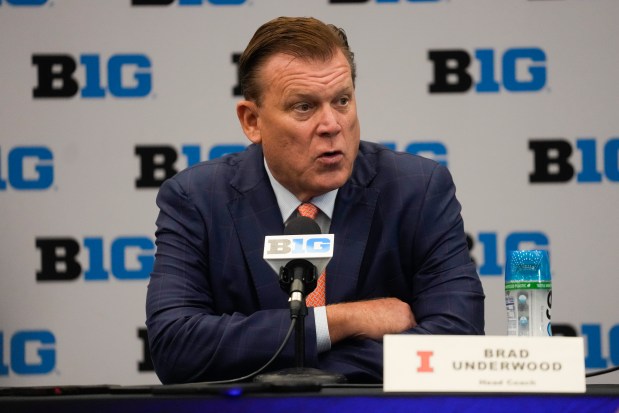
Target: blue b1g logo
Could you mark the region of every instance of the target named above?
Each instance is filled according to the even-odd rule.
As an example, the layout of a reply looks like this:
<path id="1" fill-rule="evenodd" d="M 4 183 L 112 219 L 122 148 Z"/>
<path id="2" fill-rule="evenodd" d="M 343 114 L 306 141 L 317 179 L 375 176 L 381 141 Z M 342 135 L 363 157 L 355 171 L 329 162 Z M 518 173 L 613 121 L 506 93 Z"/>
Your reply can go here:
<path id="1" fill-rule="evenodd" d="M 297 255 L 305 257 L 308 254 L 333 254 L 333 250 L 332 237 L 322 236 L 305 236 L 301 237 L 289 236 L 269 236 L 265 242 L 265 257 L 270 256 L 286 255 L 290 254 L 292 256 Z"/>
<path id="2" fill-rule="evenodd" d="M 241 151 L 246 148 L 246 144 L 216 144 L 211 147 L 207 154 L 203 149 L 201 145 L 190 144 L 180 146 L 180 149 L 167 145 L 139 145 L 135 147 L 135 155 L 139 158 L 140 168 L 140 176 L 135 180 L 137 188 L 158 188 L 167 179 L 175 175 L 179 170 L 193 165 L 205 159 L 204 156 L 207 155 L 206 159 L 215 159 L 228 154 Z"/>
<path id="3" fill-rule="evenodd" d="M 132 6 L 168 6 L 176 2 L 180 6 L 199 6 L 205 4 L 210 4 L 215 6 L 238 5 L 244 4 L 246 0 L 132 0 Z"/>
<path id="4" fill-rule="evenodd" d="M 118 98 L 139 98 L 147 96 L 152 91 L 152 65 L 150 60 L 145 54 L 119 54 L 110 56 L 107 61 L 97 54 L 83 54 L 76 58 L 67 54 L 34 54 L 32 58 L 32 63 L 37 69 L 37 84 L 33 89 L 33 98 L 69 98 L 75 96 L 79 93 L 82 98 L 103 98 L 109 95 Z M 78 81 L 74 76 L 78 68 L 78 61 L 83 71 L 84 84 L 80 85 Z M 102 79 L 104 71 L 107 75 L 107 79 Z M 124 76 L 129 72 L 131 76 Z M 106 70 L 101 70 L 104 65 Z"/>
<path id="5" fill-rule="evenodd" d="M 242 143 L 215 144 L 207 150 L 200 144 L 189 144 L 183 145 L 179 148 L 168 145 L 136 145 L 134 154 L 138 157 L 140 174 L 136 180 L 136 188 L 158 188 L 167 179 L 175 175 L 179 170 L 193 165 L 203 160 L 209 160 L 218 158 L 230 153 L 239 152 L 246 148 L 246 144 Z M 447 147 L 442 141 L 421 141 L 409 143 L 401 149 L 408 153 L 420 155 L 434 160 L 443 165 L 448 167 L 448 152 Z M 379 142 L 383 145 L 393 150 L 398 150 L 396 142 Z"/>
<path id="6" fill-rule="evenodd" d="M 579 183 L 601 183 L 605 179 L 611 182 L 619 182 L 619 138 L 615 137 L 603 142 L 593 138 L 578 138 L 574 145 L 564 138 L 541 139 L 529 140 L 529 149 L 533 152 L 534 160 L 534 170 L 529 176 L 529 183 L 559 183 L 568 182 L 574 179 Z M 598 146 L 601 150 L 601 156 L 598 156 Z M 574 152 L 579 152 L 579 156 L 572 156 Z"/>
<path id="7" fill-rule="evenodd" d="M 447 147 L 443 142 L 437 141 L 417 141 L 407 144 L 403 149 L 404 152 L 421 156 L 431 159 L 448 168 L 448 152 Z M 396 142 L 379 142 L 393 151 L 398 150 Z"/>
<path id="8" fill-rule="evenodd" d="M 406 3 L 418 3 L 437 2 L 441 0 L 375 0 L 372 2 L 379 3 L 401 3 L 399 2 Z M 329 0 L 329 3 L 334 4 L 340 4 L 344 3 L 348 4 L 359 3 L 368 3 L 370 0 Z"/>
<path id="9" fill-rule="evenodd" d="M 580 326 L 580 335 L 584 338 L 586 351 L 585 358 L 585 366 L 589 369 L 604 369 L 609 367 L 609 363 L 612 366 L 619 366 L 619 324 L 615 324 L 609 327 L 607 334 L 604 334 L 604 326 L 599 323 L 587 323 Z M 578 326 L 570 324 L 563 324 L 557 323 L 552 325 L 552 335 L 575 337 L 579 336 Z"/>
<path id="10" fill-rule="evenodd" d="M 144 280 L 148 279 L 153 268 L 155 247 L 154 241 L 149 237 L 143 236 L 126 236 L 114 238 L 108 246 L 102 237 L 85 237 L 81 246 L 77 239 L 67 237 L 61 238 L 41 237 L 36 239 L 35 245 L 40 252 L 40 269 L 36 274 L 37 282 L 62 281 L 76 280 L 83 274 L 85 281 L 108 281 L 111 276 L 119 280 Z M 79 255 L 82 248 L 87 252 L 86 257 Z"/>
<path id="11" fill-rule="evenodd" d="M 504 273 L 504 264 L 499 259 L 500 248 L 502 247 L 503 257 L 507 257 L 508 251 L 512 251 L 522 249 L 540 249 L 549 250 L 550 242 L 548 236 L 542 232 L 514 232 L 510 233 L 505 237 L 503 245 L 501 247 L 500 236 L 495 232 L 480 232 L 476 238 L 467 233 L 467 239 L 469 243 L 469 249 L 473 256 L 473 260 L 476 262 L 480 276 L 502 276 Z"/>
<path id="12" fill-rule="evenodd" d="M 54 157 L 52 152 L 49 148 L 42 146 L 21 146 L 10 149 L 4 158 L 5 155 L 2 147 L 0 147 L 0 192 L 10 187 L 16 190 L 44 190 L 48 189 L 53 185 L 54 179 Z M 4 164 L 6 164 L 6 175 L 4 175 Z"/>
<path id="13" fill-rule="evenodd" d="M 52 371 L 56 365 L 56 339 L 52 332 L 45 330 L 26 330 L 15 332 L 5 344 L 5 339 L 4 332 L 0 330 L 0 376 L 8 376 L 11 371 L 16 374 L 23 375 L 46 374 Z M 4 347 L 7 344 L 9 357 L 6 361 Z"/>
<path id="14" fill-rule="evenodd" d="M 530 47 L 532 48 L 514 48 L 508 49 L 499 57 L 494 49 L 475 49 L 473 56 L 479 64 L 479 73 L 471 73 L 470 65 L 473 61 L 471 54 L 467 51 L 458 49 L 446 50 L 430 50 L 427 57 L 433 64 L 434 79 L 429 86 L 429 93 L 463 93 L 469 91 L 472 87 L 478 93 L 497 93 L 503 89 L 510 92 L 533 92 L 542 90 L 547 83 L 546 53 L 540 48 Z M 526 75 L 522 76 L 519 67 L 525 69 Z M 473 81 L 475 76 L 477 82 Z"/>

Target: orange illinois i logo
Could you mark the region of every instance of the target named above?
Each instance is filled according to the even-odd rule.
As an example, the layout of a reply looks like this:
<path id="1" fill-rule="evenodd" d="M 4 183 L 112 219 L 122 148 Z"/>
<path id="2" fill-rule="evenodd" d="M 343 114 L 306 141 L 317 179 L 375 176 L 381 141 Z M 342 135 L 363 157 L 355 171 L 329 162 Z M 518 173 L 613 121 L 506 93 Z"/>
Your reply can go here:
<path id="1" fill-rule="evenodd" d="M 418 355 L 420 360 L 420 364 L 418 368 L 417 367 L 417 372 L 422 373 L 430 373 L 434 372 L 434 370 L 430 364 L 430 358 L 434 355 L 433 351 L 417 351 L 417 355 Z"/>

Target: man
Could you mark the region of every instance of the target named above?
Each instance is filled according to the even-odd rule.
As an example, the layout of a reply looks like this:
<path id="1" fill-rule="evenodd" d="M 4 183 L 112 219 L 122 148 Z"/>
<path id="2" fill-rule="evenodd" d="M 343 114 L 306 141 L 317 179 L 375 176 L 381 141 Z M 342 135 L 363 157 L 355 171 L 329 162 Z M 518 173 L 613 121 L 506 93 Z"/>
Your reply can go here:
<path id="1" fill-rule="evenodd" d="M 297 206 L 309 202 L 319 208 L 317 219 L 323 232 L 334 234 L 334 254 L 323 277 L 327 300 L 310 308 L 305 322 L 306 366 L 343 374 L 352 382 L 380 382 L 382 378 L 382 336 L 393 333 L 444 334 L 483 334 L 483 290 L 468 251 L 454 186 L 449 171 L 435 162 L 408 154 L 396 153 L 378 145 L 361 141 L 355 96 L 355 63 L 343 31 L 312 18 L 276 18 L 259 28 L 239 60 L 244 99 L 236 105 L 241 127 L 252 144 L 243 152 L 193 166 L 163 183 L 158 196 L 157 255 L 147 294 L 147 325 L 152 357 L 157 374 L 164 384 L 237 378 L 255 371 L 270 359 L 283 340 L 290 323 L 288 296 L 279 286 L 278 277 L 262 257 L 265 236 L 282 234 L 287 220 L 298 215 Z M 271 366 L 271 371 L 294 366 L 293 340 Z"/>

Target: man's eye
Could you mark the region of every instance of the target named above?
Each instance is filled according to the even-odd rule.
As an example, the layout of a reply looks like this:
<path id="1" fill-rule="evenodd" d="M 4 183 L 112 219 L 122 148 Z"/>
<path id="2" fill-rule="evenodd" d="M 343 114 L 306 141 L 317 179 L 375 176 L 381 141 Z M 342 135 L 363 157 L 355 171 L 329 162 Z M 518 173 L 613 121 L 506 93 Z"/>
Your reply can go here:
<path id="1" fill-rule="evenodd" d="M 310 104 L 306 103 L 300 103 L 294 106 L 295 110 L 302 112 L 306 112 L 310 110 L 311 108 Z"/>
<path id="2" fill-rule="evenodd" d="M 347 97 L 343 97 L 339 99 L 339 103 L 341 106 L 345 106 L 349 103 L 350 99 Z"/>

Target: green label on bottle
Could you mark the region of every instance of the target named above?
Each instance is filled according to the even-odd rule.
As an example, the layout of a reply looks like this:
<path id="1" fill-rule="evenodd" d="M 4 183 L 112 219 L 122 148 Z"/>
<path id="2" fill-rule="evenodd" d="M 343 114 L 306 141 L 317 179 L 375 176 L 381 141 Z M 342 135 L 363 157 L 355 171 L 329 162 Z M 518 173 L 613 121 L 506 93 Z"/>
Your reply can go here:
<path id="1" fill-rule="evenodd" d="M 505 290 L 509 291 L 513 290 L 526 289 L 551 289 L 551 282 L 549 281 L 540 282 L 532 281 L 513 281 L 509 282 L 506 282 L 505 286 Z"/>

